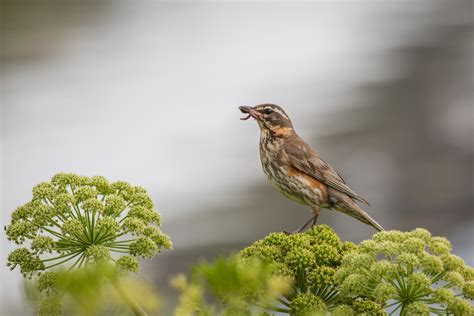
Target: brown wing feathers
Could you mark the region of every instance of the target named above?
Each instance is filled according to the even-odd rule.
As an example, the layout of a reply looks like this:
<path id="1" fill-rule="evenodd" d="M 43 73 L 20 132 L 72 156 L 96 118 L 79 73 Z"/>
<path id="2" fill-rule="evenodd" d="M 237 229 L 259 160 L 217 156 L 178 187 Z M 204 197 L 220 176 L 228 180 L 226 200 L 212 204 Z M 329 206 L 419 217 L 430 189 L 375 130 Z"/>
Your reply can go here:
<path id="1" fill-rule="evenodd" d="M 324 184 L 340 192 L 345 194 L 354 199 L 369 205 L 368 201 L 361 197 L 348 186 L 346 185 L 344 181 L 334 169 L 323 160 L 305 143 L 300 138 L 295 142 L 286 142 L 284 149 L 288 156 L 293 166 L 299 170 L 323 183 Z"/>

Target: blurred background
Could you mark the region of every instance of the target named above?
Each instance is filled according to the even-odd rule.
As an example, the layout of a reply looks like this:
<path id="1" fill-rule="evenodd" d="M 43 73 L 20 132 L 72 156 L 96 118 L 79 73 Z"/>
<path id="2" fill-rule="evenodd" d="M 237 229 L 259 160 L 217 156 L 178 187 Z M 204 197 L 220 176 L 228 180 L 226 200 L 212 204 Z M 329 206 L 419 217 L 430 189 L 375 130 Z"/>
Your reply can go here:
<path id="1" fill-rule="evenodd" d="M 59 172 L 106 176 L 112 180 L 123 180 L 148 188 L 164 221 L 163 230 L 171 236 L 176 249 L 147 263 L 140 275 L 153 280 L 172 309 L 175 292 L 167 286 L 170 275 L 187 271 L 197 260 L 234 252 L 271 232 L 296 229 L 310 216 L 310 210 L 285 199 L 270 186 L 261 170 L 258 151 L 259 131 L 256 122 L 239 120 L 238 106 L 272 102 L 283 106 L 292 119 L 298 133 L 341 173 L 352 188 L 371 202 L 369 213 L 387 229 L 410 230 L 419 226 L 453 241 L 453 252 L 474 265 L 473 170 L 473 20 L 472 1 L 396 1 L 276 3 L 227 2 L 94 1 L 1 1 L 1 226 L 8 223 L 11 211 L 31 198 L 31 187 Z M 21 275 L 5 268 L 6 256 L 14 247 L 1 235 L 2 315 L 31 315 L 35 310 L 24 304 Z M 347 216 L 323 210 L 319 223 L 330 224 L 344 240 L 360 241 L 373 235 L 373 229 Z"/>

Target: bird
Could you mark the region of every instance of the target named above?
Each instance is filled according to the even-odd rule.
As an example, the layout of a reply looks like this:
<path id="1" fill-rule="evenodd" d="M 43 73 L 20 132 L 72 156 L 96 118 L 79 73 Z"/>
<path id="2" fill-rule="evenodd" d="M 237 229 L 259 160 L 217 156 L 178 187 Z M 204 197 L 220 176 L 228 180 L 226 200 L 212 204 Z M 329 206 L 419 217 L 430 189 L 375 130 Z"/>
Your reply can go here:
<path id="1" fill-rule="evenodd" d="M 311 207 L 312 211 L 312 217 L 298 229 L 296 233 L 303 232 L 311 223 L 311 227 L 315 225 L 320 214 L 321 208 L 339 211 L 373 227 L 376 231 L 384 231 L 383 227 L 355 202 L 359 202 L 369 205 L 368 201 L 353 191 L 346 183 L 339 173 L 321 158 L 295 131 L 291 120 L 284 110 L 279 105 L 268 103 L 252 106 L 240 106 L 238 110 L 247 115 L 240 120 L 255 119 L 260 129 L 260 137 L 259 148 L 261 164 L 264 172 L 273 186 L 281 193 L 294 202 Z"/>

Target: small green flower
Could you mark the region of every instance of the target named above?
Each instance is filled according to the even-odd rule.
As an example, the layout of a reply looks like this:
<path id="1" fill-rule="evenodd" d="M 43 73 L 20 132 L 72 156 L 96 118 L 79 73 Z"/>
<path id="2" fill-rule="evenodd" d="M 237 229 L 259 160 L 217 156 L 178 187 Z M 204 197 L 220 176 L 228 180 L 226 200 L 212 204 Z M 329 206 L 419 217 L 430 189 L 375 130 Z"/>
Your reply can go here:
<path id="1" fill-rule="evenodd" d="M 465 264 L 462 258 L 452 254 L 441 255 L 441 259 L 443 262 L 444 267 L 446 271 L 460 271 Z"/>
<path id="2" fill-rule="evenodd" d="M 317 296 L 313 294 L 306 294 L 300 293 L 291 301 L 290 305 L 291 315 L 302 316 L 302 315 L 306 316 L 313 315 L 318 312 L 324 311 L 328 310 L 326 304 Z"/>
<path id="3" fill-rule="evenodd" d="M 336 269 L 332 267 L 326 266 L 316 266 L 313 270 L 309 272 L 308 279 L 309 282 L 318 286 L 318 287 L 327 285 L 331 285 L 334 284 L 334 275 L 336 271 Z"/>
<path id="4" fill-rule="evenodd" d="M 338 306 L 333 310 L 331 315 L 334 316 L 353 316 L 354 314 L 354 312 L 352 308 L 348 305 L 343 304 Z"/>
<path id="5" fill-rule="evenodd" d="M 438 238 L 439 237 L 434 237 L 433 239 L 431 234 L 428 230 L 421 228 L 416 228 L 416 229 L 408 233 L 413 237 L 418 238 L 422 240 L 423 242 L 427 243 L 431 240 Z"/>
<path id="6" fill-rule="evenodd" d="M 429 241 L 428 246 L 430 250 L 430 251 L 436 255 L 447 255 L 451 251 L 452 247 L 451 243 L 446 238 L 442 237 L 434 237 Z"/>
<path id="7" fill-rule="evenodd" d="M 95 198 L 91 198 L 93 199 L 88 199 L 83 202 L 82 205 L 82 209 L 87 212 L 91 213 L 98 212 L 103 212 L 104 210 L 104 205 L 102 201 Z"/>
<path id="8" fill-rule="evenodd" d="M 57 210 L 58 214 L 61 214 L 61 216 L 67 216 L 70 214 L 68 214 L 71 208 L 71 206 L 73 202 L 73 198 L 70 194 L 66 193 L 59 193 L 54 196 L 53 201 L 54 208 Z"/>
<path id="9" fill-rule="evenodd" d="M 37 228 L 30 222 L 22 219 L 18 219 L 10 225 L 7 228 L 6 232 L 8 239 L 20 245 L 28 239 L 34 238 Z"/>
<path id="10" fill-rule="evenodd" d="M 439 257 L 425 253 L 421 253 L 423 254 L 420 254 L 421 258 L 421 263 L 425 270 L 433 274 L 441 273 L 444 269 L 443 262 Z"/>
<path id="11" fill-rule="evenodd" d="M 409 285 L 415 288 L 417 288 L 417 291 L 421 293 L 429 293 L 430 291 L 430 286 L 432 285 L 432 281 L 428 276 L 421 272 L 415 272 L 407 277 L 406 280 Z"/>
<path id="12" fill-rule="evenodd" d="M 127 206 L 125 201 L 122 197 L 115 195 L 109 195 L 106 200 L 105 207 L 105 214 L 111 216 L 116 217 L 120 215 L 121 213 L 126 207 Z"/>
<path id="13" fill-rule="evenodd" d="M 151 238 L 147 237 L 140 237 L 131 243 L 129 249 L 130 247 L 130 254 L 144 258 L 152 258 L 159 250 L 159 249 L 156 243 Z"/>
<path id="14" fill-rule="evenodd" d="M 406 308 L 406 311 L 407 315 L 411 315 L 428 316 L 430 315 L 430 311 L 429 307 L 426 303 L 422 302 L 412 302 L 414 303 L 409 303 Z"/>
<path id="15" fill-rule="evenodd" d="M 12 270 L 16 268 L 16 266 L 20 266 L 20 272 L 26 277 L 30 278 L 36 271 L 44 269 L 44 264 L 39 257 L 31 252 L 26 248 L 17 248 L 11 252 L 8 256 L 8 261 L 7 266 Z"/>
<path id="16" fill-rule="evenodd" d="M 358 316 L 359 314 L 368 315 L 386 315 L 388 314 L 384 311 L 382 306 L 378 303 L 374 301 L 372 301 L 368 299 L 357 299 L 352 302 L 352 307 L 355 312 Z"/>
<path id="17" fill-rule="evenodd" d="M 88 247 L 84 253 L 86 260 L 93 262 L 97 262 L 103 260 L 107 260 L 111 258 L 111 256 L 109 248 L 103 245 L 92 245 Z"/>
<path id="18" fill-rule="evenodd" d="M 39 235 L 34 238 L 31 243 L 31 249 L 37 254 L 41 254 L 46 252 L 51 253 L 55 250 L 55 244 L 53 239 L 49 236 L 45 236 Z"/>
<path id="19" fill-rule="evenodd" d="M 468 281 L 464 283 L 463 291 L 464 295 L 469 299 L 474 300 L 474 281 Z"/>
<path id="20" fill-rule="evenodd" d="M 34 211 L 34 207 L 32 207 L 33 202 L 30 202 L 17 208 L 13 211 L 11 216 L 12 218 L 12 223 L 14 223 L 20 220 L 26 220 L 30 217 L 31 217 Z"/>
<path id="21" fill-rule="evenodd" d="M 60 316 L 61 314 L 61 304 L 60 297 L 56 296 L 51 296 L 43 299 L 40 306 L 39 311 L 39 315 L 42 316 Z"/>
<path id="22" fill-rule="evenodd" d="M 445 288 L 439 288 L 433 291 L 433 298 L 438 302 L 442 304 L 447 305 L 451 303 L 455 299 L 455 295 L 453 291 L 449 289 Z"/>
<path id="23" fill-rule="evenodd" d="M 358 274 L 352 274 L 345 278 L 344 280 L 340 286 L 340 291 L 342 295 L 352 297 L 356 297 L 360 295 L 364 295 L 367 291 L 369 291 L 367 279 L 365 276 Z"/>
<path id="24" fill-rule="evenodd" d="M 98 195 L 99 194 L 95 188 L 87 186 L 83 186 L 79 187 L 74 191 L 75 203 L 78 203 L 83 202 L 90 199 L 96 199 Z"/>
<path id="25" fill-rule="evenodd" d="M 140 206 L 149 209 L 153 209 L 154 207 L 153 203 L 151 199 L 148 195 L 147 193 L 140 189 L 138 189 L 138 193 L 133 194 L 133 198 L 132 202 L 134 206 Z"/>
<path id="26" fill-rule="evenodd" d="M 45 272 L 40 275 L 38 279 L 37 286 L 40 291 L 46 291 L 48 295 L 56 285 L 56 273 L 54 272 Z"/>
<path id="27" fill-rule="evenodd" d="M 389 283 L 384 282 L 379 284 L 374 288 L 373 295 L 374 293 L 374 298 L 377 302 L 381 302 L 384 303 L 397 294 L 397 291 L 395 287 L 390 283 Z"/>
<path id="28" fill-rule="evenodd" d="M 402 244 L 402 246 L 404 250 L 405 251 L 413 253 L 418 253 L 424 250 L 425 246 L 425 242 L 422 239 L 413 237 L 409 237 L 409 238 L 405 240 Z"/>
<path id="29" fill-rule="evenodd" d="M 170 238 L 165 234 L 157 227 L 153 226 L 148 226 L 143 229 L 143 236 L 149 237 L 150 238 L 154 241 L 156 245 L 168 250 L 172 249 L 172 242 Z"/>
<path id="30" fill-rule="evenodd" d="M 54 186 L 49 183 L 45 182 L 44 182 L 37 185 L 33 188 L 33 199 L 38 200 L 47 200 L 51 201 L 54 198 L 55 194 L 55 190 Z"/>
<path id="31" fill-rule="evenodd" d="M 98 220 L 96 226 L 97 230 L 100 231 L 106 231 L 110 233 L 108 234 L 116 235 L 120 230 L 120 225 L 113 217 L 109 216 L 106 215 Z"/>
<path id="32" fill-rule="evenodd" d="M 135 206 L 130 209 L 130 210 L 128 214 L 129 218 L 135 218 L 139 219 L 145 223 L 147 224 L 152 223 L 156 223 L 154 224 L 160 225 L 161 221 L 161 219 L 159 215 L 160 214 L 155 211 L 151 210 L 142 206 Z"/>
<path id="33" fill-rule="evenodd" d="M 135 235 L 139 235 L 143 234 L 145 227 L 146 229 L 146 224 L 140 219 L 132 217 L 127 217 L 124 221 L 122 225 L 123 230 Z"/>
<path id="34" fill-rule="evenodd" d="M 458 288 L 463 288 L 465 281 L 464 277 L 461 274 L 461 273 L 453 271 L 451 271 L 447 273 L 446 274 L 443 278 L 448 284 Z"/>
<path id="35" fill-rule="evenodd" d="M 73 219 L 69 219 L 64 222 L 61 228 L 62 233 L 66 236 L 81 236 L 84 231 L 84 228 L 82 223 L 79 219 L 71 218 Z"/>
<path id="36" fill-rule="evenodd" d="M 102 195 L 107 195 L 113 192 L 113 190 L 109 182 L 105 177 L 101 176 L 93 176 L 90 180 L 90 184 L 95 187 L 96 190 Z"/>
<path id="37" fill-rule="evenodd" d="M 129 201 L 130 200 L 132 195 L 133 195 L 133 187 L 129 184 L 125 182 L 121 181 L 118 181 L 111 184 L 112 192 L 116 192 L 116 194 L 124 199 Z"/>
<path id="38" fill-rule="evenodd" d="M 123 256 L 116 261 L 116 264 L 120 271 L 131 272 L 138 273 L 140 269 L 139 262 L 137 258 L 133 256 Z"/>
<path id="39" fill-rule="evenodd" d="M 457 297 L 448 303 L 448 307 L 447 310 L 454 315 L 461 315 L 470 316 L 474 314 L 474 307 L 467 301 L 463 299 Z"/>

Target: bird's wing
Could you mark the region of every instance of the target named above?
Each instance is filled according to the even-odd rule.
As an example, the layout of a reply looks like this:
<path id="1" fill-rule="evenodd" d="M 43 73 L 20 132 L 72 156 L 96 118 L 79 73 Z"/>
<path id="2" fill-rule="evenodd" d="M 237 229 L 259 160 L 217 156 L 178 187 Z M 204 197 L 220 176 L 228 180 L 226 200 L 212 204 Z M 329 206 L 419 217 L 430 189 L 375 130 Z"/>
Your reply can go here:
<path id="1" fill-rule="evenodd" d="M 299 142 L 296 144 L 293 142 L 286 142 L 284 149 L 289 158 L 292 165 L 299 170 L 323 183 L 325 185 L 345 194 L 354 199 L 369 205 L 368 201 L 363 198 L 356 193 L 348 186 L 345 183 L 341 176 L 328 164 L 322 159 L 304 142 Z"/>

